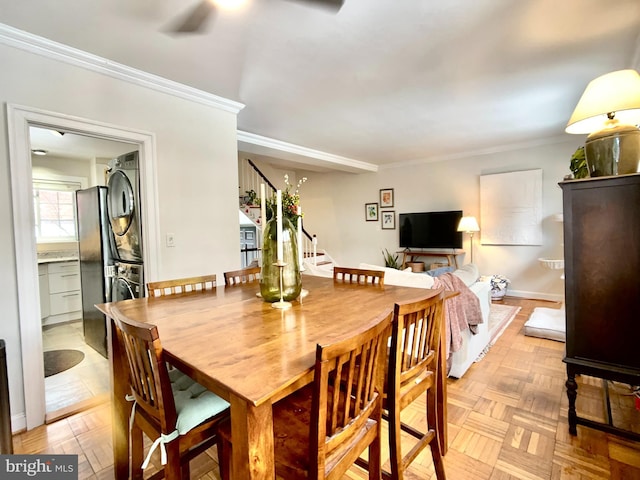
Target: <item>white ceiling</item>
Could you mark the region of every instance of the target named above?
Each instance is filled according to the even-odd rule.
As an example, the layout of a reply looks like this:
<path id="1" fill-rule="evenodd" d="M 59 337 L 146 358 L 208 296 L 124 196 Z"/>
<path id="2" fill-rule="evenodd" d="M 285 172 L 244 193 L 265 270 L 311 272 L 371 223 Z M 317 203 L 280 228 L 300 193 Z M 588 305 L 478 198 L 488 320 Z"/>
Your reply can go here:
<path id="1" fill-rule="evenodd" d="M 104 139 L 68 132 L 57 131 L 63 135 L 55 135 L 56 130 L 31 126 L 29 130 L 30 137 L 31 150 L 45 150 L 47 157 L 55 157 L 68 158 L 88 161 L 95 158 L 106 159 L 112 159 L 134 150 L 138 148 L 138 145 Z"/>
<path id="2" fill-rule="evenodd" d="M 202 34 L 169 34 L 170 26 L 201 0 L 53 0 L 28 1 L 0 0 L 1 23 L 245 104 L 238 117 L 238 130 L 375 165 L 454 158 L 480 150 L 488 151 L 555 141 L 564 136 L 564 127 L 587 82 L 602 74 L 624 68 L 640 69 L 640 0 L 348 0 L 337 14 L 290 0 L 249 0 L 244 11 L 218 11 Z"/>

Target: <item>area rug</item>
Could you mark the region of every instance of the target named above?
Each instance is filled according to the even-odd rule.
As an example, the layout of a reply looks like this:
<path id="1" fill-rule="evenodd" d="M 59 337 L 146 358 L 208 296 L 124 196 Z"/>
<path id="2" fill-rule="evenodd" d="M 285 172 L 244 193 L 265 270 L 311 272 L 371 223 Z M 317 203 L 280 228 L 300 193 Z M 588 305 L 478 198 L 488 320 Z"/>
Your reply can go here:
<path id="1" fill-rule="evenodd" d="M 488 325 L 490 337 L 490 340 L 488 344 L 478 356 L 475 360 L 476 363 L 483 359 L 490 349 L 496 342 L 516 316 L 522 307 L 519 307 L 492 303 L 490 309 Z"/>
<path id="2" fill-rule="evenodd" d="M 73 367 L 80 363 L 84 358 L 85 355 L 82 351 L 69 349 L 62 349 L 60 350 L 44 351 L 44 365 L 45 377 L 47 377 L 60 373 Z"/>
<path id="3" fill-rule="evenodd" d="M 496 341 L 503 333 L 508 326 L 513 320 L 522 307 L 512 306 L 492 303 L 490 308 L 489 319 L 490 345 L 493 345 Z"/>

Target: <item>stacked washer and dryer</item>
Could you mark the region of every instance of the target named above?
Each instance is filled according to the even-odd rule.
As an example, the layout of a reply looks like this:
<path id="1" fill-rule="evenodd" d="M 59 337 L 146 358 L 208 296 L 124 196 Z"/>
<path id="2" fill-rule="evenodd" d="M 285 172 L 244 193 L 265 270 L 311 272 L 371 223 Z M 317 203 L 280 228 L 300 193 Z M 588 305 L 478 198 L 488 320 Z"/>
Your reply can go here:
<path id="1" fill-rule="evenodd" d="M 107 173 L 107 208 L 109 220 L 113 234 L 116 258 L 111 302 L 134 298 L 144 297 L 143 256 L 143 246 L 141 217 L 139 153 L 135 151 L 120 156 L 111 161 Z"/>
<path id="2" fill-rule="evenodd" d="M 108 169 L 107 186 L 97 186 L 76 192 L 79 255 L 82 298 L 82 314 L 84 339 L 87 344 L 107 358 L 106 324 L 104 316 L 95 308 L 95 304 L 144 297 L 142 234 L 140 208 L 140 188 L 138 152 L 136 151 L 121 156 L 111 161 Z"/>

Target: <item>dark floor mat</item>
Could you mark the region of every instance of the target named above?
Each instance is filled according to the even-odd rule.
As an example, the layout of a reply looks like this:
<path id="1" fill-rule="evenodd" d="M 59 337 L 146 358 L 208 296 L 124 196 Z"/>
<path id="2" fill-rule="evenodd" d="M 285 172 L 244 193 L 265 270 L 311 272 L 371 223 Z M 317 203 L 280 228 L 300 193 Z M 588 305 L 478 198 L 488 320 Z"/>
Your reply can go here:
<path id="1" fill-rule="evenodd" d="M 46 351 L 44 353 L 44 365 L 45 377 L 47 377 L 60 373 L 73 367 L 78 364 L 83 360 L 85 355 L 82 351 L 69 349 Z"/>

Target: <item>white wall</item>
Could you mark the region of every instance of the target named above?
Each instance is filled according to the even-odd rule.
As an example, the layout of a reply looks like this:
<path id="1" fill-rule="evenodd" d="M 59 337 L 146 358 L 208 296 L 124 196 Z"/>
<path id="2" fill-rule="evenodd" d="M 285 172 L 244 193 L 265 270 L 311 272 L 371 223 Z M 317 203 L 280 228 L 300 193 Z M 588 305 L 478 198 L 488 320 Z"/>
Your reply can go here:
<path id="1" fill-rule="evenodd" d="M 582 137 L 567 135 L 566 141 L 555 144 L 439 162 L 396 166 L 382 169 L 377 173 L 358 175 L 343 173 L 322 174 L 311 172 L 304 173 L 309 179 L 301 190 L 301 201 L 305 214 L 305 229 L 318 235 L 319 247 L 326 249 L 339 264 L 356 266 L 361 262 L 383 264 L 382 248 L 393 252 L 399 250 L 398 230 L 382 230 L 379 222 L 365 222 L 364 203 L 379 202 L 379 189 L 394 188 L 395 197 L 393 210 L 397 213 L 462 209 L 465 215 L 474 215 L 480 220 L 480 175 L 535 169 L 543 169 L 543 225 L 544 242 L 543 246 L 507 246 L 481 245 L 482 231 L 474 236 L 474 260 L 482 274 L 503 274 L 512 280 L 510 293 L 536 298 L 557 299 L 562 298 L 564 285 L 560 277 L 561 272 L 546 269 L 536 260 L 540 257 L 563 258 L 562 225 L 552 220 L 552 215 L 562 212 L 562 192 L 557 185 L 569 171 L 570 155 L 585 141 Z M 464 234 L 464 247 L 467 253 L 465 262 L 469 261 L 469 236 Z"/>
<path id="2" fill-rule="evenodd" d="M 32 155 L 32 170 L 34 178 L 43 179 L 59 176 L 65 176 L 82 177 L 87 181 L 87 185 L 90 186 L 88 182 L 91 176 L 91 163 L 87 160 L 66 158 L 51 156 L 44 156 Z"/>
<path id="3" fill-rule="evenodd" d="M 32 155 L 32 169 L 34 178 L 47 178 L 51 175 L 67 175 L 81 177 L 85 178 L 87 182 L 87 187 L 98 185 L 106 185 L 106 172 L 110 159 L 97 157 L 84 159 L 58 157 L 50 155 L 44 156 Z"/>
<path id="4" fill-rule="evenodd" d="M 24 408 L 14 243 L 6 106 L 14 104 L 75 116 L 155 134 L 158 226 L 162 234 L 175 233 L 176 246 L 172 248 L 160 247 L 158 277 L 165 278 L 223 272 L 240 267 L 237 191 L 237 162 L 236 117 L 235 113 L 167 94 L 72 65 L 0 44 L 0 61 L 3 73 L 0 77 L 0 101 L 5 112 L 0 117 L 0 224 L 4 226 L 0 230 L 0 304 L 3 310 L 0 325 L 0 338 L 6 340 L 11 409 L 13 417 L 23 414 Z M 146 201 L 157 202 L 152 197 Z"/>

